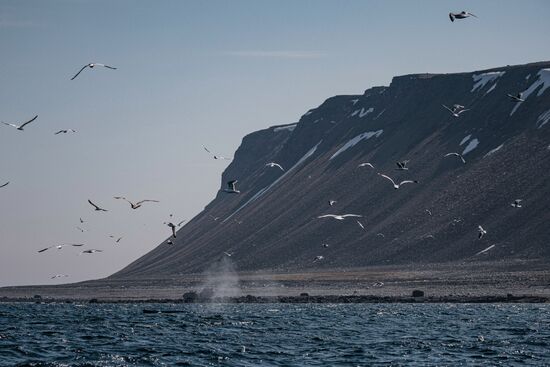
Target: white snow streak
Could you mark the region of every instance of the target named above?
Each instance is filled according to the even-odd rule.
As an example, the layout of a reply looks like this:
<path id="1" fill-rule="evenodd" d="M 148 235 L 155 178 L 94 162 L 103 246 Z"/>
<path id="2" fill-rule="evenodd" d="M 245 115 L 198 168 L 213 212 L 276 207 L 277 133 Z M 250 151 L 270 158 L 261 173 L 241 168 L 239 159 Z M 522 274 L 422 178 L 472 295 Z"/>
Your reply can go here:
<path id="1" fill-rule="evenodd" d="M 241 210 L 251 203 L 255 201 L 261 197 L 278 183 L 286 177 L 291 172 L 305 161 L 312 155 L 313 155 L 322 141 L 322 140 L 311 149 L 299 160 L 289 169 L 282 175 L 268 186 L 261 189 L 253 196 L 241 206 L 221 222 L 223 223 L 231 218 Z"/>
<path id="2" fill-rule="evenodd" d="M 472 75 L 473 80 L 475 83 L 471 91 L 472 92 L 477 91 L 475 90 L 482 89 L 488 83 L 494 81 L 500 77 L 505 74 L 504 70 L 499 72 L 489 72 L 480 74 L 476 74 Z"/>
<path id="3" fill-rule="evenodd" d="M 537 123 L 537 128 L 540 128 L 550 121 L 550 110 L 548 110 L 540 115 L 538 118 Z"/>
<path id="4" fill-rule="evenodd" d="M 479 140 L 476 138 L 472 140 L 471 140 L 469 144 L 466 147 L 462 153 L 463 156 L 467 154 L 476 148 L 479 144 Z"/>
<path id="5" fill-rule="evenodd" d="M 463 138 L 459 145 L 461 146 L 468 141 L 471 137 L 471 135 L 467 135 L 467 136 Z"/>
<path id="6" fill-rule="evenodd" d="M 484 155 L 484 158 L 489 156 L 498 151 L 503 147 L 503 144 L 502 144 L 497 147 L 489 151 L 489 152 Z"/>
<path id="7" fill-rule="evenodd" d="M 331 160 L 336 157 L 343 152 L 350 148 L 354 146 L 358 143 L 363 140 L 367 140 L 374 136 L 374 137 L 378 138 L 383 132 L 383 130 L 379 130 L 375 131 L 371 131 L 363 133 L 357 136 L 350 140 L 346 143 L 336 152 L 331 156 L 329 160 Z"/>
<path id="8" fill-rule="evenodd" d="M 273 132 L 277 132 L 285 130 L 292 131 L 296 128 L 297 124 L 292 124 L 287 126 L 277 127 L 273 129 Z"/>

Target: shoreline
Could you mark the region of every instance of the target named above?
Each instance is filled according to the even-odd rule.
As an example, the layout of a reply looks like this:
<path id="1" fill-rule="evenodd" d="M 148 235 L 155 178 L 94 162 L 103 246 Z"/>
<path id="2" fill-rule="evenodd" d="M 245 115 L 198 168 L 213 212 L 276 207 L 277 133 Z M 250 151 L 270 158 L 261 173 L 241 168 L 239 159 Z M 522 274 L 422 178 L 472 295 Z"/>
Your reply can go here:
<path id="1" fill-rule="evenodd" d="M 68 304 L 78 303 L 99 304 L 265 304 L 269 303 L 290 304 L 350 304 L 365 303 L 372 304 L 417 303 L 426 304 L 455 303 L 536 303 L 541 304 L 550 303 L 550 297 L 534 295 L 513 295 L 461 296 L 452 295 L 446 296 L 386 296 L 364 295 L 308 295 L 304 294 L 295 296 L 257 296 L 249 295 L 234 297 L 201 298 L 200 294 L 191 295 L 187 294 L 180 298 L 174 299 L 140 299 L 136 300 L 126 299 L 103 299 L 91 298 L 87 299 L 55 298 L 43 298 L 39 296 L 28 298 L 18 298 L 0 297 L 0 304 L 7 303 L 20 303 L 53 304 L 63 303 Z"/>

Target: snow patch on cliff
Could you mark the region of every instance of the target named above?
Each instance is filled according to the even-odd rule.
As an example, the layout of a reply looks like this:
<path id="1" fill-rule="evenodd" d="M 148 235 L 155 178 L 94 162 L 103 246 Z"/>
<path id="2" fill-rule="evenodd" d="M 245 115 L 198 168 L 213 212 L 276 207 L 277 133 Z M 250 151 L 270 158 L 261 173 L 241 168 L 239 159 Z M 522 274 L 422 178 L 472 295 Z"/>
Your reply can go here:
<path id="1" fill-rule="evenodd" d="M 547 111 L 543 113 L 538 117 L 537 122 L 537 128 L 540 128 L 550 121 L 550 110 L 547 110 Z"/>
<path id="2" fill-rule="evenodd" d="M 491 150 L 487 153 L 484 156 L 484 158 L 489 156 L 500 150 L 503 146 L 505 144 L 502 144 L 497 147 Z"/>
<path id="3" fill-rule="evenodd" d="M 383 132 L 383 130 L 378 130 L 376 131 L 371 131 L 363 133 L 357 136 L 350 140 L 346 143 L 336 152 L 331 156 L 329 160 L 331 160 L 348 149 L 354 146 L 363 140 L 367 140 L 373 137 L 374 137 L 378 138 Z"/>
<path id="4" fill-rule="evenodd" d="M 479 89 L 481 90 L 487 84 L 496 80 L 506 73 L 503 71 L 498 71 L 496 72 L 490 72 L 479 74 L 473 74 L 472 76 L 474 83 L 473 87 L 471 91 L 472 92 L 473 92 Z"/>
<path id="5" fill-rule="evenodd" d="M 475 138 L 470 141 L 470 142 L 466 147 L 462 153 L 463 156 L 467 154 L 476 148 L 479 144 L 479 140 L 476 138 Z"/>
<path id="6" fill-rule="evenodd" d="M 459 145 L 461 146 L 467 142 L 471 137 L 471 135 L 467 135 L 467 136 L 463 138 Z"/>
<path id="7" fill-rule="evenodd" d="M 359 115 L 359 118 L 362 118 L 366 116 L 374 111 L 374 108 L 371 107 L 367 109 L 363 108 L 355 110 L 350 116 L 351 117 L 358 115 Z"/>
<path id="8" fill-rule="evenodd" d="M 293 124 L 291 125 L 283 126 L 274 128 L 273 131 L 274 132 L 278 132 L 286 130 L 291 131 L 292 131 L 296 128 L 297 124 Z"/>

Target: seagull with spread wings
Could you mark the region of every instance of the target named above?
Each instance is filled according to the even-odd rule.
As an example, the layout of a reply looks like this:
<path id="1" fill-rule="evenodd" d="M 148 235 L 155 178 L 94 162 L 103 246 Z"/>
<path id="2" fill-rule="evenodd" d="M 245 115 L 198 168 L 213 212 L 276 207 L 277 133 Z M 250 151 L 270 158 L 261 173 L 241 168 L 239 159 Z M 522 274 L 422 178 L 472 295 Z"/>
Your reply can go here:
<path id="1" fill-rule="evenodd" d="M 319 218 L 331 218 L 342 221 L 349 217 L 362 217 L 362 215 L 352 214 L 337 215 L 331 214 L 325 214 L 327 215 L 323 215 L 316 217 Z"/>
<path id="2" fill-rule="evenodd" d="M 76 133 L 77 131 L 73 129 L 62 129 L 54 133 L 54 135 L 63 134 L 61 133 L 66 134 L 70 132 L 71 133 Z"/>
<path id="3" fill-rule="evenodd" d="M 101 66 L 110 69 L 115 70 L 118 68 L 99 63 L 89 63 L 81 68 L 71 79 L 72 80 L 74 80 L 84 69 L 88 68 L 92 69 L 97 66 Z"/>
<path id="4" fill-rule="evenodd" d="M 80 247 L 85 245 L 83 244 L 74 244 L 70 243 L 72 244 L 61 244 L 47 247 L 37 251 L 39 253 L 41 253 L 53 248 L 60 250 L 64 247 L 70 246 L 75 247 Z"/>
<path id="5" fill-rule="evenodd" d="M 107 212 L 108 210 L 101 208 L 95 204 L 89 199 L 88 198 L 88 203 L 94 207 L 95 209 L 95 211 L 100 211 Z"/>
<path id="6" fill-rule="evenodd" d="M 464 11 L 462 11 L 458 13 L 449 13 L 449 17 L 452 23 L 456 19 L 463 19 L 467 18 L 471 16 L 477 18 L 478 18 L 477 16 L 472 13 Z"/>
<path id="7" fill-rule="evenodd" d="M 240 192 L 240 191 L 236 189 L 236 185 L 238 182 L 238 180 L 232 180 L 227 182 L 228 188 L 223 190 L 224 192 L 228 193 L 232 193 L 239 194 Z"/>
<path id="8" fill-rule="evenodd" d="M 442 105 L 443 107 L 449 111 L 452 115 L 453 116 L 457 118 L 464 112 L 471 110 L 469 109 L 464 109 L 463 106 L 454 105 L 452 109 L 446 106 L 447 105 Z"/>
<path id="9" fill-rule="evenodd" d="M 15 124 L 10 123 L 2 122 L 2 124 L 16 128 L 18 130 L 23 131 L 25 126 L 29 124 L 37 119 L 38 115 L 36 115 L 31 119 L 25 122 L 21 125 L 20 126 Z"/>
<path id="10" fill-rule="evenodd" d="M 217 155 L 213 153 L 207 148 L 203 146 L 204 150 L 206 151 L 213 156 L 214 159 L 218 160 L 232 160 L 232 158 L 225 157 Z"/>
<path id="11" fill-rule="evenodd" d="M 88 249 L 90 250 L 85 250 L 80 253 L 81 254 L 92 254 L 94 253 L 103 252 L 103 250 L 93 249 Z"/>
<path id="12" fill-rule="evenodd" d="M 285 171 L 283 167 L 279 164 L 274 162 L 269 162 L 271 163 L 268 163 L 264 166 L 267 166 L 272 167 L 270 168 L 276 167 L 283 171 Z"/>
<path id="13" fill-rule="evenodd" d="M 510 101 L 519 102 L 525 102 L 525 101 L 522 97 L 522 93 L 519 93 L 516 95 L 507 94 L 507 96 L 512 100 Z"/>
<path id="14" fill-rule="evenodd" d="M 133 203 L 125 198 L 126 197 L 116 196 L 114 198 L 119 200 L 123 200 L 129 203 L 131 207 L 131 209 L 137 209 L 141 207 L 143 203 L 148 202 L 153 202 L 157 203 L 160 201 L 147 199 L 139 201 L 140 202 Z"/>
<path id="15" fill-rule="evenodd" d="M 418 183 L 418 181 L 416 180 L 406 180 L 402 181 L 398 184 L 396 184 L 394 180 L 390 177 L 386 175 L 379 173 L 378 174 L 378 175 L 390 181 L 393 185 L 394 189 L 399 189 L 402 185 L 410 183 Z"/>

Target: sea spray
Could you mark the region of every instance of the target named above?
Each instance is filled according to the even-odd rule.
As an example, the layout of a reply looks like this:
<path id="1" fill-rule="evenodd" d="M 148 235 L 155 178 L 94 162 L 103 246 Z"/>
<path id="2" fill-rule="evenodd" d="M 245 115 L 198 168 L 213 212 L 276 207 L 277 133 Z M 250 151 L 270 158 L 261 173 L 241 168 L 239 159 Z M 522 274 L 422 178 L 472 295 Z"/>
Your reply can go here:
<path id="1" fill-rule="evenodd" d="M 225 256 L 218 261 L 217 261 L 208 268 L 205 273 L 205 281 L 201 288 L 200 294 L 202 298 L 207 298 L 204 300 L 220 299 L 218 298 L 238 297 L 242 295 L 237 272 L 236 273 L 234 264 L 228 256 Z"/>

